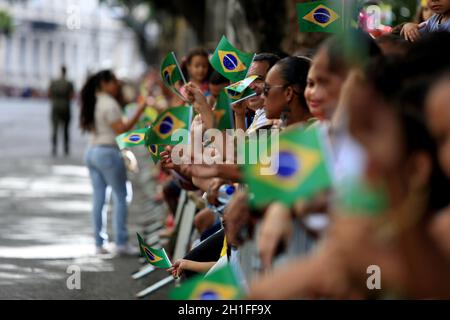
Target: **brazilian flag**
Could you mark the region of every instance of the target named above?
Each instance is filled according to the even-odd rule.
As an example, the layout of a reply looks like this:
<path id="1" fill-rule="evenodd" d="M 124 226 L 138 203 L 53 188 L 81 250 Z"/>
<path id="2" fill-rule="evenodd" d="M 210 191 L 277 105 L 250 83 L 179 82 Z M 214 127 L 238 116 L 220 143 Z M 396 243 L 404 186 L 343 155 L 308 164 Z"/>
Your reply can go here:
<path id="1" fill-rule="evenodd" d="M 211 58 L 210 62 L 214 69 L 221 74 L 226 78 L 233 82 L 237 82 L 243 80 L 246 76 L 255 55 L 253 54 L 242 52 L 237 49 L 229 42 L 225 36 L 223 36 L 216 49 L 214 54 Z"/>
<path id="2" fill-rule="evenodd" d="M 134 129 L 143 129 L 147 128 L 153 124 L 153 123 L 156 119 L 158 115 L 158 111 L 154 108 L 148 105 L 138 121 L 134 127 Z M 138 105 L 135 103 L 130 103 L 132 104 L 128 104 L 125 108 L 125 115 L 127 118 L 131 118 L 135 113 L 137 109 Z"/>
<path id="3" fill-rule="evenodd" d="M 145 143 L 145 137 L 148 130 L 149 129 L 143 128 L 145 129 L 134 130 L 123 134 L 116 137 L 116 141 L 118 145 L 121 150 L 126 148 L 139 146 L 140 145 L 144 145 Z"/>
<path id="4" fill-rule="evenodd" d="M 161 67 L 161 76 L 164 83 L 170 89 L 179 96 L 184 99 L 183 97 L 175 85 L 181 81 L 184 85 L 186 82 L 185 78 L 182 72 L 174 52 L 170 52 L 163 61 Z"/>
<path id="5" fill-rule="evenodd" d="M 141 255 L 147 260 L 147 262 L 155 267 L 163 269 L 167 269 L 171 267 L 172 265 L 164 249 L 155 249 L 148 246 L 138 232 L 137 235 Z"/>
<path id="6" fill-rule="evenodd" d="M 231 267 L 227 265 L 205 277 L 201 275 L 187 281 L 179 287 L 172 289 L 169 293 L 170 299 L 175 300 L 237 300 L 243 297 L 243 292 L 239 285 L 238 281 Z"/>
<path id="7" fill-rule="evenodd" d="M 246 88 L 242 93 L 238 93 L 237 91 L 231 90 L 226 90 L 228 97 L 230 101 L 231 105 L 241 102 L 252 97 L 256 96 L 256 93 L 252 90 L 250 88 Z"/>
<path id="8" fill-rule="evenodd" d="M 330 171 L 327 164 L 325 152 L 317 128 L 296 127 L 288 130 L 278 135 L 272 135 L 267 146 L 261 146 L 258 142 L 259 150 L 259 154 L 266 154 L 271 163 L 263 165 L 260 156 L 256 164 L 250 164 L 246 158 L 246 163 L 243 168 L 244 172 L 244 178 L 249 187 L 251 204 L 255 207 L 264 206 L 276 200 L 290 206 L 300 199 L 307 200 L 314 196 L 316 193 L 331 187 L 332 181 Z M 278 150 L 274 147 L 274 154 L 267 153 L 265 152 L 271 149 L 271 146 L 278 141 Z"/>
<path id="9" fill-rule="evenodd" d="M 160 160 L 160 153 L 164 151 L 164 147 L 160 145 L 156 145 L 155 144 L 151 145 L 148 145 L 146 146 L 149 153 L 154 163 L 157 164 Z"/>
<path id="10" fill-rule="evenodd" d="M 319 1 L 300 3 L 297 4 L 297 13 L 301 32 L 318 32 L 337 33 L 345 30 L 348 19 L 346 14 L 348 14 L 344 0 L 326 0 L 324 1 Z"/>
<path id="11" fill-rule="evenodd" d="M 172 135 L 178 130 L 183 129 L 187 131 L 189 130 L 192 119 L 193 109 L 192 105 L 188 107 L 182 106 L 178 107 L 173 107 L 168 109 L 158 116 L 158 117 L 149 131 L 145 139 L 146 145 L 176 145 L 180 143 L 180 141 L 172 141 Z M 187 142 L 188 141 L 186 136 L 183 136 L 184 141 Z"/>
<path id="12" fill-rule="evenodd" d="M 139 120 L 136 125 L 137 130 L 138 129 L 143 128 L 147 128 L 153 124 L 153 123 L 156 119 L 158 115 L 158 111 L 155 108 L 147 106 L 144 112 Z"/>
<path id="13" fill-rule="evenodd" d="M 231 85 L 225 88 L 229 92 L 241 93 L 245 91 L 258 77 L 259 76 L 255 75 L 247 78 Z"/>
<path id="14" fill-rule="evenodd" d="M 216 128 L 220 130 L 233 129 L 234 127 L 233 114 L 231 109 L 230 100 L 225 90 L 222 90 L 217 101 L 217 103 L 213 112 L 214 112 Z"/>

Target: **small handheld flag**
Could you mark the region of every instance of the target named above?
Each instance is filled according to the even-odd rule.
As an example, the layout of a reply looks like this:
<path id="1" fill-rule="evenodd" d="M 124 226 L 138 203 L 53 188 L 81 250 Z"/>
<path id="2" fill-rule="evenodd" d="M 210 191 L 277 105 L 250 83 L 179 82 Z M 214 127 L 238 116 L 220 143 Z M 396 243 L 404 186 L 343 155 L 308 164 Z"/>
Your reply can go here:
<path id="1" fill-rule="evenodd" d="M 141 255 L 147 260 L 147 262 L 155 267 L 163 269 L 167 269 L 171 267 L 172 265 L 164 249 L 158 250 L 160 249 L 155 249 L 148 246 L 138 232 L 137 234 L 139 245 Z"/>
<path id="2" fill-rule="evenodd" d="M 164 151 L 164 147 L 163 146 L 152 144 L 154 145 L 149 145 L 148 144 L 147 149 L 154 163 L 156 164 L 160 161 L 161 157 L 160 158 L 160 153 Z"/>
<path id="3" fill-rule="evenodd" d="M 241 93 L 236 92 L 232 90 L 227 91 L 228 98 L 230 99 L 231 106 L 232 105 L 241 102 L 252 97 L 256 96 L 256 93 L 252 90 L 249 88 L 248 88 Z"/>
<path id="4" fill-rule="evenodd" d="M 146 107 L 146 108 L 140 119 L 136 125 L 137 128 L 146 128 L 152 125 L 156 119 L 158 115 L 158 111 L 155 108 L 151 107 Z"/>
<path id="5" fill-rule="evenodd" d="M 192 119 L 193 107 L 191 106 L 188 107 L 182 106 L 170 108 L 165 111 L 159 115 L 154 124 L 148 133 L 146 139 L 146 145 L 176 145 L 180 143 L 179 141 L 172 141 L 172 136 L 177 130 L 182 129 L 189 130 Z"/>
<path id="6" fill-rule="evenodd" d="M 139 120 L 134 127 L 134 129 L 143 129 L 147 128 L 153 124 L 153 123 L 156 119 L 158 115 L 158 111 L 154 108 L 150 106 L 146 106 L 144 113 L 141 116 Z M 137 107 L 137 103 L 133 103 L 128 105 L 125 107 L 125 113 L 127 117 L 127 118 L 131 118 L 131 116 L 135 114 Z"/>
<path id="7" fill-rule="evenodd" d="M 277 200 L 289 206 L 301 199 L 307 200 L 314 196 L 316 193 L 331 187 L 331 174 L 326 162 L 325 151 L 321 142 L 318 130 L 315 128 L 306 129 L 302 127 L 298 127 L 284 132 L 279 135 L 272 136 L 267 149 L 261 148 L 260 151 L 265 152 L 270 160 L 271 171 L 266 174 L 261 173 L 269 169 L 269 165 L 262 165 L 260 159 L 256 165 L 248 164 L 244 165 L 244 178 L 249 187 L 251 195 L 251 204 L 257 207 L 269 204 L 273 201 Z M 276 142 L 272 139 L 279 139 L 278 150 L 274 149 L 274 154 L 269 154 L 265 151 L 271 150 L 271 145 Z"/>
<path id="8" fill-rule="evenodd" d="M 229 264 L 205 277 L 201 276 L 201 275 L 187 281 L 179 287 L 171 290 L 169 294 L 170 299 L 175 300 L 236 300 L 243 297 L 243 291 L 240 287 L 235 275 Z"/>
<path id="9" fill-rule="evenodd" d="M 243 80 L 233 84 L 225 88 L 228 92 L 241 93 L 245 91 L 258 77 L 257 75 L 253 75 L 255 76 L 251 76 Z"/>
<path id="10" fill-rule="evenodd" d="M 230 100 L 224 89 L 222 90 L 217 101 L 216 107 L 215 107 L 214 111 L 216 127 L 220 130 L 233 129 L 234 127 L 233 114 L 231 109 Z"/>
<path id="11" fill-rule="evenodd" d="M 229 42 L 225 36 L 223 36 L 216 49 L 214 54 L 211 58 L 210 62 L 214 69 L 221 74 L 226 78 L 233 82 L 237 82 L 245 78 L 255 55 L 253 54 L 242 52 L 237 49 Z"/>
<path id="12" fill-rule="evenodd" d="M 125 133 L 116 137 L 116 141 L 118 145 L 121 150 L 126 148 L 139 146 L 140 145 L 144 145 L 145 143 L 145 136 L 148 129 L 138 129 L 140 130 L 136 130 Z"/>
<path id="13" fill-rule="evenodd" d="M 320 1 L 300 3 L 297 4 L 297 13 L 301 32 L 322 32 L 333 33 L 342 32 L 345 27 L 345 21 L 347 17 L 345 15 L 345 7 L 342 0 L 330 1 L 332 0 L 326 0 L 324 1 Z"/>
<path id="14" fill-rule="evenodd" d="M 181 98 L 184 100 L 186 100 L 180 92 L 176 87 L 176 84 L 181 81 L 183 85 L 186 84 L 186 81 L 174 52 L 170 52 L 163 61 L 161 67 L 161 76 L 164 83 L 170 89 Z"/>

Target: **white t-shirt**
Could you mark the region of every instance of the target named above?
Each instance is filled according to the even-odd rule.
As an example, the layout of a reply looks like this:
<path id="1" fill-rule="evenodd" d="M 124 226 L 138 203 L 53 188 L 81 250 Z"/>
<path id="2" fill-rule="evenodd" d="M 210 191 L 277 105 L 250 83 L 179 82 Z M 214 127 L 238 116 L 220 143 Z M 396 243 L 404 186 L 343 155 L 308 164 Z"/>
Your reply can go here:
<path id="1" fill-rule="evenodd" d="M 274 122 L 267 119 L 265 110 L 266 109 L 263 108 L 256 110 L 255 115 L 253 121 L 247 130 L 247 134 L 249 134 L 256 131 L 261 128 L 268 126 L 270 126 Z"/>
<path id="2" fill-rule="evenodd" d="M 114 123 L 122 119 L 122 111 L 117 101 L 113 97 L 108 94 L 104 93 L 97 93 L 97 100 L 95 110 L 95 130 L 91 133 L 89 143 L 91 145 L 106 145 L 117 146 L 115 139 L 117 135 L 111 126 Z"/>

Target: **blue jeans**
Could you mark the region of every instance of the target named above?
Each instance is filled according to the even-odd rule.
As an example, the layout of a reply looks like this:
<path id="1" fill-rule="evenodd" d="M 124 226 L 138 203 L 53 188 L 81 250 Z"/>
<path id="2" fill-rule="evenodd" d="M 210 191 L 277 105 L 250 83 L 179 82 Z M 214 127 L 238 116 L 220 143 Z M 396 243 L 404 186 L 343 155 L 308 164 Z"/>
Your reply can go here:
<path id="1" fill-rule="evenodd" d="M 106 191 L 108 186 L 112 188 L 113 202 L 113 227 L 116 245 L 126 245 L 128 241 L 127 218 L 128 211 L 127 204 L 127 190 L 126 186 L 127 178 L 125 165 L 120 151 L 116 147 L 102 146 L 93 146 L 88 148 L 85 155 L 85 162 L 89 170 L 93 189 L 93 220 L 96 246 L 100 247 L 108 240 L 107 231 L 107 210 Z"/>

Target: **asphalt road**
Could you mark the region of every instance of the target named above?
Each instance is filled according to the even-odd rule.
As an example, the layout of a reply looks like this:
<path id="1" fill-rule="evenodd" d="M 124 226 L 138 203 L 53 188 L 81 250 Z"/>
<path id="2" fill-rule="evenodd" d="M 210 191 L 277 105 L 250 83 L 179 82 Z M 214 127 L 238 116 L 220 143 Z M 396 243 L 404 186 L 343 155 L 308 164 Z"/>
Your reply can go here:
<path id="1" fill-rule="evenodd" d="M 86 141 L 77 128 L 77 112 L 74 108 L 71 130 L 72 140 L 71 155 L 67 157 L 60 156 L 54 159 L 50 155 L 49 105 L 47 101 L 40 100 L 0 99 L 0 299 L 136 299 L 134 294 L 167 275 L 162 271 L 155 272 L 143 279 L 136 281 L 129 276 L 141 266 L 136 257 L 120 258 L 111 256 L 99 257 L 94 255 L 94 246 L 91 223 L 91 189 L 88 173 L 82 162 Z M 145 204 L 149 202 L 149 194 L 139 188 L 138 176 L 132 176 L 133 188 L 133 202 L 130 208 L 129 220 L 130 240 L 136 245 L 135 231 L 141 231 L 142 227 L 139 223 L 146 210 Z M 79 268 L 81 289 L 69 289 L 67 285 L 68 277 L 70 283 L 75 283 L 70 268 Z M 169 288 L 166 287 L 145 299 L 165 299 Z"/>

